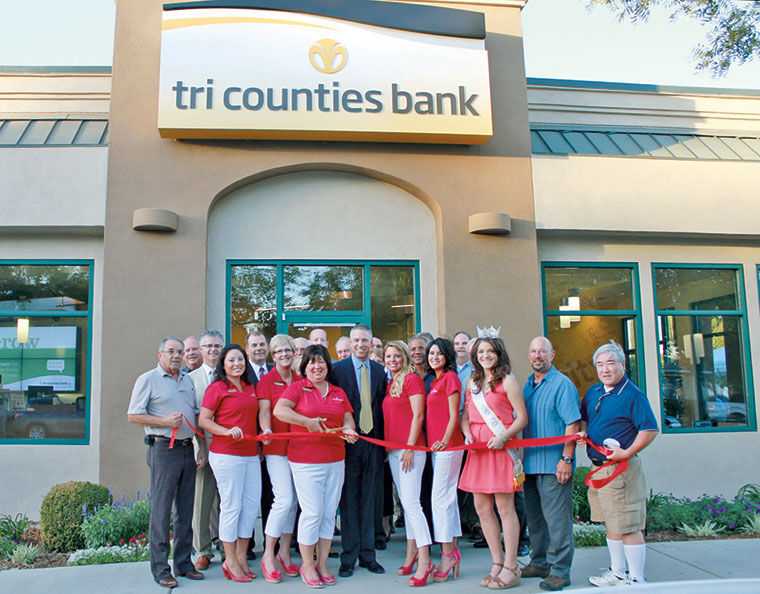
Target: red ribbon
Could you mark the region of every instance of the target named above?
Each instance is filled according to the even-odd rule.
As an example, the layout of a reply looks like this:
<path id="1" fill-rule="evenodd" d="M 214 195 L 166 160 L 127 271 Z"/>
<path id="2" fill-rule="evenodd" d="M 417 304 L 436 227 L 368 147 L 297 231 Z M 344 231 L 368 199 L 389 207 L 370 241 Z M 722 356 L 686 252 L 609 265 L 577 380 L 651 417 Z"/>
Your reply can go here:
<path id="1" fill-rule="evenodd" d="M 608 484 L 628 468 L 628 460 L 623 460 L 619 462 L 607 461 L 601 466 L 589 472 L 584 482 L 590 488 L 598 489 Z M 579 439 L 579 434 L 539 438 L 511 439 L 505 444 L 505 448 L 538 447 L 562 444 Z M 247 440 L 262 441 L 277 440 L 287 440 L 307 436 L 311 438 L 317 437 L 335 439 L 343 439 L 342 435 L 336 432 L 308 433 L 289 432 L 287 433 L 273 433 L 254 435 L 246 434 L 238 441 Z M 399 449 L 432 452 L 431 448 L 424 446 L 409 445 L 405 443 L 387 441 L 358 435 L 359 439 L 389 449 Z M 448 448 L 442 451 L 478 450 L 488 448 L 488 442 L 479 442 Z M 618 465 L 610 476 L 600 479 L 593 479 L 592 476 L 601 470 L 614 465 Z M 607 448 L 596 446 L 586 436 L 585 440 L 593 449 L 606 456 L 613 452 Z M 168 448 L 173 448 L 178 428 L 174 427 Z M 199 436 L 204 437 L 206 436 L 194 428 L 187 418 L 183 417 L 192 431 Z M 229 436 L 214 436 L 214 439 L 234 439 Z"/>

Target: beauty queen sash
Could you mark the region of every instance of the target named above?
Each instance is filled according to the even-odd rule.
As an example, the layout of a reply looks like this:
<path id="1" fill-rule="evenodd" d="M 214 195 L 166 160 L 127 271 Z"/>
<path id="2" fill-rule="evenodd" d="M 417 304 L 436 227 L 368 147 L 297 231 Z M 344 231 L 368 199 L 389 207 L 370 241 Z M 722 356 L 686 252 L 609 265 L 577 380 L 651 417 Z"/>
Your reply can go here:
<path id="1" fill-rule="evenodd" d="M 491 432 L 496 436 L 504 436 L 507 430 L 503 423 L 488 405 L 482 391 L 470 381 L 470 392 L 472 401 Z M 513 461 L 514 483 L 515 488 L 520 487 L 525 480 L 525 476 L 521 460 L 518 455 L 517 448 L 505 448 Z"/>

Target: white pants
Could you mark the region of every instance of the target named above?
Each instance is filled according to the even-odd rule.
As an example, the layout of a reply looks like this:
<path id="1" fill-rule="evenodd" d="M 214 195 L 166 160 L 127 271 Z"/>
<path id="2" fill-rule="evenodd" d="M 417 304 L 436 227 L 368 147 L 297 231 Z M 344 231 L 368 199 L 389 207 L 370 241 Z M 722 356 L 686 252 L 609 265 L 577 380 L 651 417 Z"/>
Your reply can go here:
<path id="1" fill-rule="evenodd" d="M 392 475 L 404 513 L 406 538 L 415 540 L 417 547 L 427 546 L 431 544 L 431 538 L 428 526 L 420 501 L 420 495 L 421 481 L 426 459 L 426 452 L 414 451 L 413 456 L 413 465 L 409 472 L 403 472 L 401 465 L 401 457 L 403 450 L 396 450 L 388 451 L 388 459 Z"/>
<path id="2" fill-rule="evenodd" d="M 457 497 L 457 487 L 463 456 L 463 451 L 432 452 L 433 472 L 433 478 L 431 502 L 435 540 L 441 543 L 447 543 L 452 542 L 454 537 L 461 537 L 461 527 Z"/>
<path id="3" fill-rule="evenodd" d="M 250 456 L 241 456 L 209 452 L 209 462 L 216 478 L 220 501 L 219 539 L 224 542 L 234 542 L 239 538 L 247 539 L 251 537 L 259 511 L 261 494 L 261 469 L 258 455 Z"/>
<path id="4" fill-rule="evenodd" d="M 334 534 L 335 516 L 340 498 L 345 474 L 345 461 L 331 463 L 299 463 L 289 462 L 299 502 L 301 506 L 301 513 L 298 526 L 298 543 L 306 545 L 315 545 L 319 539 L 327 539 L 332 540 Z"/>
<path id="5" fill-rule="evenodd" d="M 266 455 L 265 459 L 272 486 L 274 500 L 266 523 L 265 534 L 278 539 L 282 533 L 292 534 L 297 510 L 297 502 L 295 488 L 287 456 L 281 455 Z"/>

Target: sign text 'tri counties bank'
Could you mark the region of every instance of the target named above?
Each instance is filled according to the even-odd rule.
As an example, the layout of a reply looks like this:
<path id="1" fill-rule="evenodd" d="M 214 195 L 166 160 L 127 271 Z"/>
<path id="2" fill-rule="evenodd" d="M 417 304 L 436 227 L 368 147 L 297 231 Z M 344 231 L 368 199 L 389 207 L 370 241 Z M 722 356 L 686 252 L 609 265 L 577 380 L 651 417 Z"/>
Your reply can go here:
<path id="1" fill-rule="evenodd" d="M 164 138 L 221 138 L 339 140 L 483 144 L 493 135 L 487 55 L 483 40 L 419 33 L 300 13 L 250 9 L 197 9 L 165 10 L 163 23 L 158 128 Z"/>

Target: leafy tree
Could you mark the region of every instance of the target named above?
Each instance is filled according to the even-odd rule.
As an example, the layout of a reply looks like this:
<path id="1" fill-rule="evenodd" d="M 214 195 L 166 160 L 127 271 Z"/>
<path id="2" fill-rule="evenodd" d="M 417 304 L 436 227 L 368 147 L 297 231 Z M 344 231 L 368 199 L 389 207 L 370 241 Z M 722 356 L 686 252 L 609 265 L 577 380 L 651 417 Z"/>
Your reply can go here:
<path id="1" fill-rule="evenodd" d="M 717 77 L 724 76 L 733 64 L 742 64 L 760 57 L 760 2 L 749 0 L 587 0 L 589 8 L 603 6 L 617 13 L 618 19 L 622 21 L 629 20 L 633 23 L 648 21 L 652 7 L 663 6 L 672 11 L 671 19 L 682 17 L 693 19 L 712 29 L 707 34 L 707 43 L 697 45 L 693 53 L 697 70 L 707 70 Z"/>

